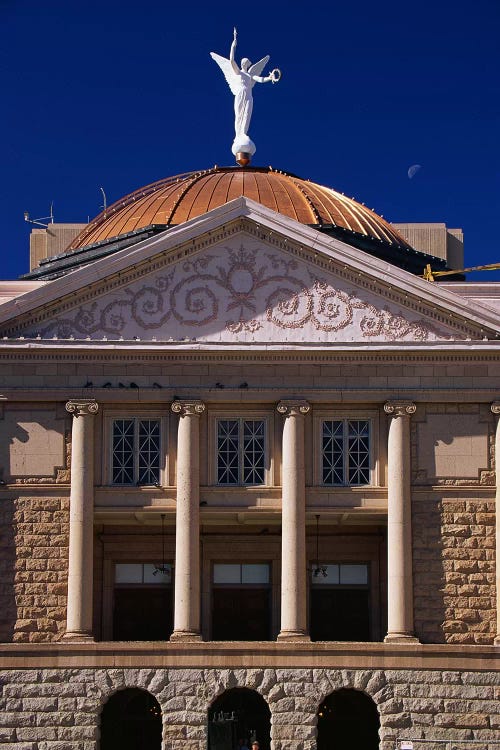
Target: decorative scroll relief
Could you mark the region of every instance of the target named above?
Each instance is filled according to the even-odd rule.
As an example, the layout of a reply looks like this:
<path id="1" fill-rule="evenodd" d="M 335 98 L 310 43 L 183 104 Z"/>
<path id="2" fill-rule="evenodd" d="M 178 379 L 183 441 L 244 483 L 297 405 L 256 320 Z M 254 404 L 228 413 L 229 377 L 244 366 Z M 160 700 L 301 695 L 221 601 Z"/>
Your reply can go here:
<path id="1" fill-rule="evenodd" d="M 286 254 L 265 248 L 247 249 L 240 247 L 222 247 L 178 264 L 165 273 L 158 273 L 99 299 L 47 324 L 40 330 L 31 330 L 28 335 L 50 338 L 101 338 L 105 336 L 111 339 L 156 338 L 160 340 L 193 338 L 197 340 L 236 341 L 311 341 L 318 342 L 341 341 L 420 341 L 456 338 L 451 329 L 439 326 L 393 304 L 387 304 L 384 298 L 364 289 L 353 288 L 347 282 L 304 263 L 299 263 Z"/>

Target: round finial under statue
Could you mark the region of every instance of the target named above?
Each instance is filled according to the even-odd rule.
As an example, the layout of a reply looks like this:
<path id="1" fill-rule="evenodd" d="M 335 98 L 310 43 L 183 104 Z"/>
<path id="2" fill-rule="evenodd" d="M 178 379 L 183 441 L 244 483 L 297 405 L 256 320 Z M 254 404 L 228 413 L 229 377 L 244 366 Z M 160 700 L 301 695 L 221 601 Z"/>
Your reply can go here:
<path id="1" fill-rule="evenodd" d="M 248 152 L 237 152 L 235 155 L 236 161 L 240 166 L 244 167 L 249 165 L 251 161 L 251 154 Z"/>

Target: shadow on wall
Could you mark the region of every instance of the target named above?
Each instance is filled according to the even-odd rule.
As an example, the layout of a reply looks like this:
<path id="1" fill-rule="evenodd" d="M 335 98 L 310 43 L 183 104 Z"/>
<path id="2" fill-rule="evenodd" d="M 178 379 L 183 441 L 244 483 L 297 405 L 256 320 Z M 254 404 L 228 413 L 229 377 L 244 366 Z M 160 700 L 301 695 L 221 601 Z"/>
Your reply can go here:
<path id="1" fill-rule="evenodd" d="M 442 513 L 441 500 L 430 490 L 429 493 L 414 494 L 412 501 L 413 568 L 414 608 L 414 620 L 415 634 L 422 643 L 442 643 L 446 641 L 444 626 L 446 615 L 444 602 L 446 579 L 443 564 L 444 547 L 442 535 Z"/>
<path id="2" fill-rule="evenodd" d="M 478 405 L 455 405 L 447 405 L 440 411 L 423 410 L 422 416 L 416 415 L 412 435 L 416 445 L 414 482 L 419 486 L 412 496 L 413 567 L 415 632 L 422 643 L 490 643 L 493 636 L 491 632 L 491 618 L 494 602 L 489 605 L 479 592 L 487 589 L 494 572 L 491 530 L 489 536 L 487 527 L 494 524 L 493 516 L 475 490 L 478 483 L 489 485 L 493 482 L 490 450 L 493 424 L 490 412 Z M 463 488 L 455 494 L 455 486 Z"/>
<path id="3" fill-rule="evenodd" d="M 32 595 L 27 593 L 26 588 L 28 569 L 31 569 L 30 580 L 35 583 L 34 577 L 43 567 L 35 567 L 37 562 L 32 560 L 33 551 L 31 547 L 25 544 L 24 535 L 35 520 L 33 514 L 28 512 L 28 500 L 10 495 L 5 492 L 0 504 L 0 642 L 24 642 L 30 639 L 30 633 L 37 630 L 37 625 L 33 618 Z M 11 419 L 7 423 L 2 420 L 3 429 L 0 441 L 0 486 L 12 481 L 12 447 L 19 443 L 28 444 L 30 437 L 29 432 Z M 20 590 L 16 591 L 16 587 L 21 581 Z M 6 423 L 9 428 L 7 435 L 5 430 Z M 39 560 L 40 566 L 44 563 Z"/>
<path id="4" fill-rule="evenodd" d="M 418 422 L 418 444 L 417 479 L 418 483 L 426 483 L 435 478 L 466 479 L 477 480 L 481 470 L 487 469 L 489 464 L 488 449 L 488 424 L 481 420 L 480 412 L 467 414 L 427 414 L 425 421 Z"/>
<path id="5" fill-rule="evenodd" d="M 17 619 L 17 610 L 15 592 L 16 543 L 14 526 L 15 502 L 14 498 L 2 498 L 0 506 L 0 623 L 0 642 L 12 642 Z"/>
<path id="6" fill-rule="evenodd" d="M 0 441 L 0 483 L 6 483 L 10 481 L 12 476 L 11 457 L 11 446 L 15 445 L 15 441 L 25 444 L 29 443 L 30 436 L 27 430 L 17 424 L 9 422 L 9 435 L 2 434 L 2 438 Z"/>

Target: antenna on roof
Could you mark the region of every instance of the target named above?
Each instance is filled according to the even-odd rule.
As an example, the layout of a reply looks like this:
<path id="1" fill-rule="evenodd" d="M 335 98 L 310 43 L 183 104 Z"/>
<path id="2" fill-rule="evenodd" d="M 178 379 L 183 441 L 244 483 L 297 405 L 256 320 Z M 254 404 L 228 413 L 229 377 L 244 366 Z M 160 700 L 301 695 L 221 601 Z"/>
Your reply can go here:
<path id="1" fill-rule="evenodd" d="M 54 223 L 54 218 L 53 207 L 54 203 L 53 200 L 50 204 L 50 212 L 49 216 L 36 219 L 35 220 L 31 219 L 28 211 L 24 211 L 24 220 L 29 223 L 35 225 L 41 226 L 47 228 L 50 223 Z M 48 223 L 42 223 L 47 221 Z"/>
<path id="2" fill-rule="evenodd" d="M 102 193 L 103 199 L 103 204 L 101 207 L 105 212 L 107 208 L 107 198 L 104 190 L 103 187 L 101 187 L 99 188 Z"/>

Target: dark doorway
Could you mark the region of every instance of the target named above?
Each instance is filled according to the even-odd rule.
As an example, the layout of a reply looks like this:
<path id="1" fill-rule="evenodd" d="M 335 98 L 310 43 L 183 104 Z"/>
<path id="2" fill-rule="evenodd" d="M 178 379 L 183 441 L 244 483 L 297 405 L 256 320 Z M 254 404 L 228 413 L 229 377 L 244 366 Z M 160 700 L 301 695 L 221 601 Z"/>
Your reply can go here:
<path id="1" fill-rule="evenodd" d="M 149 692 L 139 689 L 133 688 L 123 690 L 113 695 L 104 706 L 101 717 L 101 735 L 100 750 L 161 750 L 162 736 L 162 726 L 161 709 L 156 699 Z"/>
<path id="2" fill-rule="evenodd" d="M 208 720 L 208 726 L 209 750 L 236 750 L 241 747 L 250 747 L 250 743 L 255 740 L 259 742 L 260 750 L 270 750 L 271 713 L 266 701 L 255 691 L 244 688 L 236 688 L 227 691 L 215 701 L 209 709 Z"/>
<path id="3" fill-rule="evenodd" d="M 170 586 L 160 587 L 115 587 L 114 596 L 113 625 L 113 640 L 118 641 L 157 640 L 168 640 L 172 632 L 173 624 L 172 590 Z"/>
<path id="4" fill-rule="evenodd" d="M 310 634 L 313 641 L 333 640 L 346 641 L 370 641 L 370 604 L 369 591 L 365 589 L 346 589 L 322 586 L 317 588 L 311 587 L 311 615 Z"/>
<path id="5" fill-rule="evenodd" d="M 270 640 L 270 589 L 234 588 L 214 588 L 213 597 L 212 640 L 216 641 L 221 640 L 233 641 L 237 640 L 260 641 Z"/>
<path id="6" fill-rule="evenodd" d="M 340 689 L 327 697 L 320 707 L 318 713 L 318 733 L 317 750 L 344 750 L 348 748 L 359 748 L 363 750 L 379 750 L 379 737 L 378 732 L 380 725 L 378 710 L 373 700 L 363 692 L 352 689 Z"/>
<path id="7" fill-rule="evenodd" d="M 260 641 L 271 640 L 271 597 L 270 566 L 267 562 L 255 563 L 224 562 L 226 563 L 214 563 L 212 574 L 212 640 L 241 640 Z"/>

